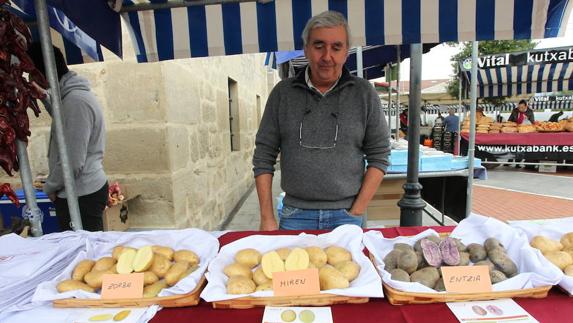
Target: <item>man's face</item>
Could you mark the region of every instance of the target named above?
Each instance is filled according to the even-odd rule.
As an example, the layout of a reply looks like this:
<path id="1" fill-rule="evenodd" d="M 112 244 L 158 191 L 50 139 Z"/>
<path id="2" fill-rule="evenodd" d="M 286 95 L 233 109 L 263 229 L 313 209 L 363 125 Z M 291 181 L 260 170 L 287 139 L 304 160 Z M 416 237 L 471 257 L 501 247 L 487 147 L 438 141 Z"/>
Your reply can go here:
<path id="1" fill-rule="evenodd" d="M 347 36 L 344 26 L 337 26 L 335 27 L 322 27 L 312 29 L 309 34 L 309 40 L 304 49 L 305 55 L 309 62 L 311 70 L 311 80 L 315 86 L 331 86 L 340 76 L 348 54 Z"/>
<path id="2" fill-rule="evenodd" d="M 519 104 L 518 106 L 518 110 L 523 113 L 526 112 L 527 108 L 527 105 L 523 104 Z"/>

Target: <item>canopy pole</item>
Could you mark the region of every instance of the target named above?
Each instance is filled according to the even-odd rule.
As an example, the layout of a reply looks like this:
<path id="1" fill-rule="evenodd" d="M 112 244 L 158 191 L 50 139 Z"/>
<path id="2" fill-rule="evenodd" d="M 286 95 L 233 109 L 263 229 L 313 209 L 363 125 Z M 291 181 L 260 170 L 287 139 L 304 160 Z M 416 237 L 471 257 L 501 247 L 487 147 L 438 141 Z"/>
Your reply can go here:
<path id="1" fill-rule="evenodd" d="M 400 125 L 399 117 L 400 111 L 400 89 L 401 91 L 400 84 L 400 70 L 401 58 L 400 45 L 396 45 L 397 57 L 397 85 L 396 89 L 397 93 L 397 99 L 395 119 L 395 132 L 396 134 L 395 137 L 397 141 L 399 139 Z"/>
<path id="2" fill-rule="evenodd" d="M 418 182 L 419 166 L 419 144 L 420 122 L 421 100 L 421 82 L 422 60 L 422 44 L 410 44 L 411 57 L 410 66 L 410 88 L 408 118 L 408 152 L 407 181 L 403 186 L 405 193 L 402 198 L 398 203 L 401 210 L 400 219 L 400 226 L 418 226 L 422 225 L 422 212 L 426 205 L 421 196 L 422 185 Z"/>
<path id="3" fill-rule="evenodd" d="M 43 235 L 42 222 L 43 214 L 37 204 L 35 190 L 33 186 L 33 182 L 27 150 L 27 143 L 17 139 L 16 141 L 19 166 L 20 170 L 19 171 L 25 196 L 27 209 L 23 217 L 29 219 L 31 226 L 31 232 L 33 237 L 38 237 Z"/>
<path id="4" fill-rule="evenodd" d="M 462 82 L 461 69 L 459 65 L 458 63 L 458 65 L 458 96 L 458 103 L 459 101 L 458 108 L 458 113 L 460 124 L 458 124 L 458 132 L 456 142 L 457 140 L 457 156 L 461 155 L 461 122 L 463 117 L 462 110 L 463 112 L 462 103 Z"/>
<path id="5" fill-rule="evenodd" d="M 363 72 L 363 55 L 362 46 L 358 46 L 357 48 L 356 46 L 356 51 L 357 69 L 357 76 L 361 78 L 363 78 L 364 77 Z"/>
<path id="6" fill-rule="evenodd" d="M 71 226 L 73 230 L 83 230 L 77 197 L 74 185 L 74 180 L 68 156 L 66 141 L 64 136 L 61 110 L 62 104 L 60 90 L 50 32 L 46 0 L 34 0 L 43 57 L 45 64 L 46 74 L 50 87 L 49 89 L 52 108 L 52 126 L 55 130 L 55 138 L 57 145 L 63 174 L 68 206 L 71 220 Z"/>
<path id="7" fill-rule="evenodd" d="M 468 184 L 467 189 L 466 212 L 466 217 L 469 216 L 472 210 L 473 180 L 474 159 L 475 151 L 476 121 L 477 95 L 477 71 L 478 49 L 478 42 L 473 40 L 472 47 L 472 60 L 471 73 L 470 96 L 470 133 L 468 149 Z"/>
<path id="8" fill-rule="evenodd" d="M 392 124 L 391 123 L 391 119 L 392 101 L 392 90 L 391 81 L 392 77 L 391 72 L 391 66 L 392 65 L 388 64 L 386 66 L 386 74 L 388 81 L 389 79 L 388 88 L 388 110 L 387 108 L 388 114 L 388 125 Z"/>

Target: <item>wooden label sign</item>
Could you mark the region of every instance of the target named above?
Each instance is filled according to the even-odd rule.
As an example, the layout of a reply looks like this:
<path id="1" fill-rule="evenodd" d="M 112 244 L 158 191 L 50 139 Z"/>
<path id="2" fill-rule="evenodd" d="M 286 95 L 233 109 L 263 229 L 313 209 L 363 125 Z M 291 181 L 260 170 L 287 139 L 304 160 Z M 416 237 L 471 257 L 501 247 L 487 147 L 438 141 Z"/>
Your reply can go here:
<path id="1" fill-rule="evenodd" d="M 144 273 L 133 273 L 131 274 L 107 274 L 103 275 L 103 279 L 101 291 L 101 299 L 114 299 L 137 298 L 143 298 Z"/>
<path id="2" fill-rule="evenodd" d="M 278 272 L 274 272 L 272 281 L 274 294 L 276 296 L 289 296 L 312 295 L 319 294 L 320 292 L 318 269 L 314 268 L 309 269 L 294 271 Z"/>
<path id="3" fill-rule="evenodd" d="M 489 266 L 451 266 L 453 267 L 444 266 L 441 267 L 444 284 L 447 292 L 458 293 L 473 293 L 492 292 L 492 286 L 489 273 Z"/>

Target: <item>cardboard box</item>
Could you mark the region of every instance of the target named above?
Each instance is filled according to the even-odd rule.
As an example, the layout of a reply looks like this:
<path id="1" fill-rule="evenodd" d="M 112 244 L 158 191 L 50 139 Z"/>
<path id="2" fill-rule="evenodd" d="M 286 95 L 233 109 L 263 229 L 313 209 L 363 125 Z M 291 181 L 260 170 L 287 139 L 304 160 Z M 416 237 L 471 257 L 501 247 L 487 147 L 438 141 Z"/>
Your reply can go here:
<path id="1" fill-rule="evenodd" d="M 109 207 L 104 211 L 103 220 L 103 225 L 104 231 L 126 231 L 129 227 L 129 220 L 128 213 L 129 215 L 128 205 L 126 201 L 124 201 L 114 206 Z"/>
<path id="2" fill-rule="evenodd" d="M 367 209 L 368 215 L 368 220 L 400 220 L 400 209 L 397 204 L 404 193 L 403 186 L 407 180 L 403 179 L 384 179 L 383 181 L 377 190 L 373 198 L 370 202 Z"/>

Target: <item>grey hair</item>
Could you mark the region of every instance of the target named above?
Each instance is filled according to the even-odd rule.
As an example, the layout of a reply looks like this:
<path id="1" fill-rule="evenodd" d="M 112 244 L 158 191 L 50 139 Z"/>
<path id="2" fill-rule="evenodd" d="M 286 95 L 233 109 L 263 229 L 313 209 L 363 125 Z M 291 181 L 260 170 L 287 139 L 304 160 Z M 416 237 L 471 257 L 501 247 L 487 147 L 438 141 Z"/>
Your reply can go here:
<path id="1" fill-rule="evenodd" d="M 303 40 L 304 47 L 306 47 L 308 43 L 311 30 L 317 28 L 328 28 L 340 26 L 343 26 L 345 29 L 347 37 L 347 47 L 350 48 L 350 38 L 351 38 L 349 26 L 345 18 L 341 13 L 334 11 L 326 11 L 310 18 L 307 23 L 301 35 Z"/>

